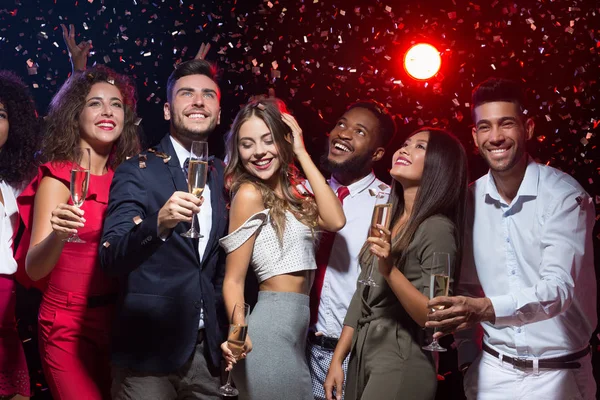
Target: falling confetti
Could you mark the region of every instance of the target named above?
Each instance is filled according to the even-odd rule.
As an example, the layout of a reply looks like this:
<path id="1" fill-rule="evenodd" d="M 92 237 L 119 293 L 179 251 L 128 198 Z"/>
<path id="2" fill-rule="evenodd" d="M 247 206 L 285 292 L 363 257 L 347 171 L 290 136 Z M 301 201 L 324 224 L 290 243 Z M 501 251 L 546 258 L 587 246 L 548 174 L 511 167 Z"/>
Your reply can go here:
<path id="1" fill-rule="evenodd" d="M 223 136 L 237 111 L 250 97 L 274 93 L 288 104 L 304 128 L 308 150 L 317 159 L 324 148 L 326 135 L 349 102 L 372 98 L 387 105 L 396 118 L 402 137 L 423 124 L 444 127 L 455 133 L 469 149 L 474 149 L 471 137 L 470 93 L 476 84 L 492 75 L 520 80 L 527 89 L 527 115 L 535 119 L 535 139 L 528 143 L 533 158 L 573 175 L 599 204 L 600 159 L 598 138 L 600 121 L 600 29 L 600 10 L 593 0 L 550 1 L 496 0 L 479 4 L 447 0 L 435 2 L 406 1 L 400 6 L 395 2 L 357 0 L 352 2 L 248 0 L 169 1 L 129 0 L 110 7 L 103 1 L 37 2 L 35 8 L 17 0 L 0 4 L 0 69 L 12 69 L 30 84 L 41 114 L 71 71 L 59 24 L 75 24 L 77 42 L 93 39 L 94 46 L 87 65 L 104 64 L 136 79 L 141 123 L 147 144 L 153 144 L 169 130 L 162 118 L 166 79 L 176 64 L 192 58 L 203 43 L 212 45 L 206 57 L 218 65 L 222 95 L 222 125 L 210 140 L 213 152 L 223 154 Z M 402 68 L 402 58 L 408 47 L 420 42 L 432 43 L 441 51 L 442 71 L 426 82 L 413 81 Z M 474 151 L 469 151 L 473 179 L 483 174 L 486 167 Z M 389 181 L 384 160 L 377 171 L 383 180 Z M 594 236 L 598 250 L 600 223 L 596 224 Z"/>

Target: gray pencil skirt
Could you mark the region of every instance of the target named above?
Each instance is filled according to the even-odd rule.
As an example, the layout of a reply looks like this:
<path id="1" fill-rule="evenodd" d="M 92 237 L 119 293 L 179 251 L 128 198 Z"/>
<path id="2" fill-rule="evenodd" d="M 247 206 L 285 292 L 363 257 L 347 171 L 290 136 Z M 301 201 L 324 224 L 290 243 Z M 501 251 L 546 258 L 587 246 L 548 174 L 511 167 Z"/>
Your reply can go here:
<path id="1" fill-rule="evenodd" d="M 310 315 L 309 308 L 309 297 L 299 293 L 261 291 L 258 295 L 258 301 L 249 318 L 248 334 L 254 347 L 245 360 L 240 361 L 233 367 L 232 378 L 240 393 L 239 400 L 313 400 L 311 378 L 305 355 L 305 347 Z"/>

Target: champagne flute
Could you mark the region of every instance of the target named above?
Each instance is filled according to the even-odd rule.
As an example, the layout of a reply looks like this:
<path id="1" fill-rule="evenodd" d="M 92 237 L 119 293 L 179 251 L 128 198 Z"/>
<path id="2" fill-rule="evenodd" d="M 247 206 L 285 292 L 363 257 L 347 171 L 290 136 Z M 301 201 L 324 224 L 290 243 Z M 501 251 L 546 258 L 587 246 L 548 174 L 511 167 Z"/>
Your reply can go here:
<path id="1" fill-rule="evenodd" d="M 75 148 L 74 160 L 71 171 L 70 190 L 71 198 L 73 205 L 79 208 L 82 206 L 87 195 L 90 175 L 90 148 Z M 87 243 L 79 237 L 77 233 L 73 233 L 63 241 L 74 243 Z"/>
<path id="2" fill-rule="evenodd" d="M 204 141 L 193 141 L 191 146 L 187 181 L 188 179 L 188 191 L 195 196 L 199 198 L 201 197 L 205 187 L 207 179 L 208 161 L 208 143 Z M 205 237 L 195 228 L 195 222 L 197 218 L 193 215 L 190 229 L 184 233 L 181 233 L 181 236 L 189 238 L 201 238 Z"/>
<path id="3" fill-rule="evenodd" d="M 432 265 L 430 279 L 430 300 L 437 296 L 448 296 L 450 279 L 450 254 L 443 252 L 433 252 Z M 438 343 L 437 339 L 433 338 L 430 344 L 421 348 L 429 351 L 444 352 L 448 350 Z M 444 306 L 438 306 L 431 311 L 444 309 Z"/>
<path id="4" fill-rule="evenodd" d="M 382 231 L 376 225 L 381 225 L 389 229 L 390 224 L 391 208 L 392 204 L 389 201 L 389 195 L 380 191 L 375 193 L 376 201 L 373 211 L 369 234 L 370 237 L 379 237 L 383 236 Z M 358 280 L 358 282 L 365 285 L 375 287 L 379 286 L 372 277 L 374 263 L 372 262 L 369 267 L 369 272 L 367 278 Z M 369 189 L 370 193 L 373 194 L 373 190 Z"/>
<path id="5" fill-rule="evenodd" d="M 228 341 L 228 346 L 236 360 L 240 357 L 243 351 L 248 329 L 248 318 L 250 311 L 250 306 L 245 303 L 237 303 L 234 305 L 227 343 Z M 231 370 L 228 376 L 227 383 L 219 388 L 220 395 L 227 396 L 237 396 L 240 392 L 231 385 Z"/>

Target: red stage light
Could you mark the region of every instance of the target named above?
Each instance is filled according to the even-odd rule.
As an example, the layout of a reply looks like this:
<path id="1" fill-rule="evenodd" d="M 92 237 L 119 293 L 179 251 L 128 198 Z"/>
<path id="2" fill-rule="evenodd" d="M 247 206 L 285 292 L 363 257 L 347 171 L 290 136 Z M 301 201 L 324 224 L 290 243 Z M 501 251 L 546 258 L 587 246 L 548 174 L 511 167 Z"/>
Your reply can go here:
<path id="1" fill-rule="evenodd" d="M 407 73 L 413 78 L 419 80 L 426 80 L 434 76 L 439 71 L 441 64 L 441 58 L 439 53 L 436 48 L 431 45 L 422 43 L 413 46 L 408 50 L 404 58 L 404 67 Z"/>

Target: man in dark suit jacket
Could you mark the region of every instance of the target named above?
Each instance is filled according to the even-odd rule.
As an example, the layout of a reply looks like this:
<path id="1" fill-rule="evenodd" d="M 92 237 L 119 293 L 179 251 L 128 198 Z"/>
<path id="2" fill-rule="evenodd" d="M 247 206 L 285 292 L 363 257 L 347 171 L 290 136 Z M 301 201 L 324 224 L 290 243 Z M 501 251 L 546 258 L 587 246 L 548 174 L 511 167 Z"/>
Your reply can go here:
<path id="1" fill-rule="evenodd" d="M 170 123 L 170 133 L 163 138 L 158 146 L 128 160 L 117 169 L 112 183 L 100 254 L 102 268 L 109 274 L 119 276 L 122 284 L 118 314 L 115 325 L 112 350 L 113 372 L 112 399 L 218 399 L 220 351 L 219 346 L 224 338 L 219 322 L 222 317 L 222 282 L 224 274 L 224 254 L 217 241 L 226 233 L 227 223 L 226 201 L 223 196 L 223 162 L 211 157 L 203 202 L 188 192 L 185 159 L 189 155 L 192 141 L 205 140 L 220 121 L 220 90 L 215 80 L 213 67 L 205 60 L 192 60 L 179 65 L 169 78 L 167 85 L 167 102 L 164 107 L 164 116 Z M 203 239 L 191 239 L 179 235 L 189 229 L 192 218 L 198 218 Z"/>

